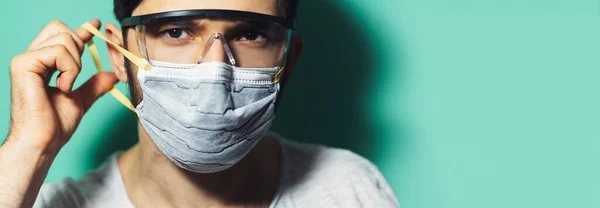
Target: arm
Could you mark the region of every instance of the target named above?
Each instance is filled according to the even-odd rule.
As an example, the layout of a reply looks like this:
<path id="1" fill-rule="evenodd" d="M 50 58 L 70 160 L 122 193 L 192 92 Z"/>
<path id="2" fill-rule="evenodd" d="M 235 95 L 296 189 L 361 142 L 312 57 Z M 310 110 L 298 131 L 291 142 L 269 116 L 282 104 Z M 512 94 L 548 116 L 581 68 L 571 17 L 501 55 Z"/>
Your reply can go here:
<path id="1" fill-rule="evenodd" d="M 54 159 L 60 150 L 72 136 L 86 111 L 98 97 L 110 90 L 117 80 L 113 73 L 105 73 L 97 74 L 76 90 L 72 90 L 73 84 L 81 69 L 81 57 L 84 47 L 84 43 L 91 39 L 93 35 L 81 28 L 75 31 L 70 29 L 60 21 L 51 21 L 33 41 L 27 51 L 13 58 L 10 67 L 11 93 L 11 122 L 9 135 L 5 142 L 0 148 L 0 207 L 31 207 L 35 201 L 41 186 Z M 55 70 L 60 72 L 56 82 L 56 87 L 48 87 L 48 83 Z M 98 28 L 101 24 L 97 19 L 89 22 Z"/>

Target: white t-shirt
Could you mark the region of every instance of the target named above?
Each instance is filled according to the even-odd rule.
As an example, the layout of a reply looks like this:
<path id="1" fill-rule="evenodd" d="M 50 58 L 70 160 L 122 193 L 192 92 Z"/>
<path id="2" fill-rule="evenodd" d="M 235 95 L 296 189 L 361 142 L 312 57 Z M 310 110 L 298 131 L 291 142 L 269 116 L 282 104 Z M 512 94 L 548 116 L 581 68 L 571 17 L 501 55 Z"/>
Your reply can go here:
<path id="1" fill-rule="evenodd" d="M 322 207 L 332 208 L 337 207 L 349 208 L 356 207 L 374 207 L 378 208 L 399 207 L 399 203 L 391 188 L 377 168 L 370 162 L 364 158 L 350 151 L 316 145 L 301 144 L 288 141 L 278 138 L 281 148 L 281 179 L 278 192 L 270 206 L 278 208 L 309 207 L 309 208 Z M 43 185 L 34 205 L 35 208 L 50 207 L 108 207 L 113 208 L 117 207 L 128 208 L 134 207 L 127 195 L 117 163 L 118 152 L 107 159 L 103 165 L 98 169 L 87 173 L 78 180 L 68 178 L 56 183 Z"/>

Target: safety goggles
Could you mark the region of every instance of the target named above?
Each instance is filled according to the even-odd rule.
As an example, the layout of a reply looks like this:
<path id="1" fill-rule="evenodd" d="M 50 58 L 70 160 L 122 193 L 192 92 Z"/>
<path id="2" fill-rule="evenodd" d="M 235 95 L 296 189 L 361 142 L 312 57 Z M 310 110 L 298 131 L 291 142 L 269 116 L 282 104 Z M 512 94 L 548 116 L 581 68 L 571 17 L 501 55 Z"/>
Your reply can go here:
<path id="1" fill-rule="evenodd" d="M 123 29 L 134 27 L 139 48 L 145 59 L 151 62 L 156 61 L 183 64 L 197 64 L 216 61 L 225 62 L 239 67 L 258 68 L 283 66 L 288 52 L 292 31 L 294 27 L 294 19 L 244 11 L 224 10 L 182 10 L 135 16 L 124 19 L 121 23 Z"/>
<path id="2" fill-rule="evenodd" d="M 274 84 L 279 82 L 284 69 L 294 23 L 293 19 L 243 11 L 223 10 L 185 10 L 134 16 L 124 19 L 121 23 L 124 30 L 134 26 L 139 48 L 146 60 L 143 60 L 111 41 L 93 26 L 85 22 L 82 27 L 96 36 L 104 40 L 125 56 L 130 61 L 142 70 L 151 70 L 152 61 L 157 61 L 186 64 L 199 64 L 203 62 L 219 61 L 227 62 L 238 67 L 251 68 L 268 68 L 275 67 L 279 68 L 273 79 Z M 91 39 L 87 44 L 97 69 L 100 73 L 104 71 L 96 46 Z M 126 96 L 114 87 L 110 93 L 128 108 L 137 113 L 136 109 Z M 218 39 L 222 47 L 211 47 Z M 220 61 L 217 56 L 222 56 Z"/>

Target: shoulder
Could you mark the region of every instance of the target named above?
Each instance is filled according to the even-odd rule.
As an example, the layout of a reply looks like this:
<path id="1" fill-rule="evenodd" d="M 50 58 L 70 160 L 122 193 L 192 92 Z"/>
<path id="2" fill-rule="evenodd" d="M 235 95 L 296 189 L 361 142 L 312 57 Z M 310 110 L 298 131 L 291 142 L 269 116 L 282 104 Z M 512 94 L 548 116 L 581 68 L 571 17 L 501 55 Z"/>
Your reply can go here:
<path id="1" fill-rule="evenodd" d="M 34 205 L 35 208 L 50 207 L 98 207 L 98 205 L 106 205 L 106 203 L 115 200 L 115 194 L 118 194 L 121 185 L 115 180 L 119 179 L 115 174 L 118 170 L 115 157 L 117 156 L 115 154 L 107 159 L 105 163 L 99 168 L 83 175 L 80 179 L 76 180 L 69 178 L 64 179 L 56 183 L 52 183 L 44 184 L 41 189 Z"/>
<path id="2" fill-rule="evenodd" d="M 340 174 L 346 175 L 350 173 L 366 174 L 374 172 L 372 171 L 378 172 L 376 166 L 365 158 L 351 151 L 343 149 L 330 147 L 316 144 L 306 144 L 287 141 L 282 141 L 282 151 L 290 162 L 297 165 L 293 169 L 311 167 L 310 172 L 313 174 L 317 172 L 322 176 Z"/>
<path id="3" fill-rule="evenodd" d="M 304 207 L 399 207 L 398 202 L 391 188 L 376 166 L 364 157 L 348 150 L 312 144 L 303 144 L 281 140 L 282 146 L 282 152 L 284 163 L 284 185 L 287 189 L 286 194 L 293 195 L 295 205 Z"/>

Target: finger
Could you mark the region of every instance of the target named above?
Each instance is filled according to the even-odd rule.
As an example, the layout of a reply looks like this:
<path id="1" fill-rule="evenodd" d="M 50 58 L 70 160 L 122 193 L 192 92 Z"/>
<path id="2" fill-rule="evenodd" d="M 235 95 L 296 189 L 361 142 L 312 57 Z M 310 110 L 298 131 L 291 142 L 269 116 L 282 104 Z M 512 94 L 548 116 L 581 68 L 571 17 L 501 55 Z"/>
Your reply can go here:
<path id="1" fill-rule="evenodd" d="M 82 112 L 86 112 L 98 98 L 104 94 L 112 89 L 114 85 L 118 82 L 118 78 L 116 76 L 113 72 L 105 72 L 96 74 L 80 87 L 71 94 L 79 103 L 82 107 L 84 111 Z"/>
<path id="2" fill-rule="evenodd" d="M 71 34 L 67 33 L 68 32 L 63 32 L 41 43 L 33 48 L 32 49 L 32 50 L 36 50 L 45 47 L 55 45 L 63 45 L 67 48 L 69 52 L 73 57 L 73 58 L 77 63 L 80 69 L 81 67 L 81 52 L 78 48 L 78 43 L 74 39 Z"/>
<path id="3" fill-rule="evenodd" d="M 84 46 L 85 41 L 81 40 L 81 39 L 77 33 L 72 30 L 62 22 L 57 20 L 53 20 L 40 32 L 32 42 L 29 47 L 28 50 L 30 50 L 38 45 L 54 36 L 55 36 L 63 32 L 64 32 L 68 33 L 72 35 L 74 40 L 76 40 L 79 49 L 82 53 Z"/>
<path id="4" fill-rule="evenodd" d="M 59 79 L 57 79 L 57 87 L 62 91 L 66 93 L 70 92 L 73 84 L 76 78 L 79 73 L 80 69 L 77 63 L 64 45 L 52 45 L 22 54 L 15 57 L 11 63 L 11 76 L 18 76 L 22 75 L 26 72 L 31 72 L 36 74 L 43 78 L 49 75 L 48 71 L 56 69 L 62 73 Z"/>
<path id="5" fill-rule="evenodd" d="M 86 30 L 84 28 L 80 27 L 75 32 L 81 40 L 85 43 L 87 43 L 93 36 L 93 34 L 92 34 Z M 101 23 L 99 19 L 94 19 L 88 22 L 89 23 L 97 29 L 99 29 L 101 25 Z"/>

